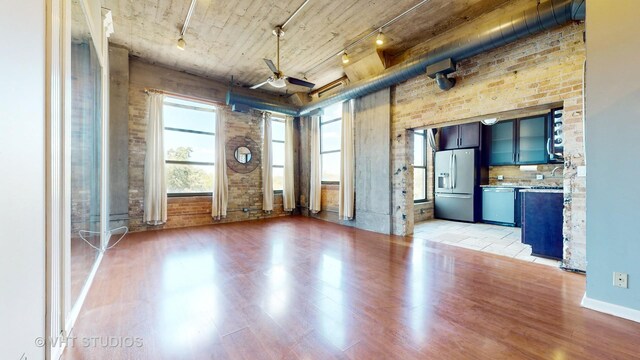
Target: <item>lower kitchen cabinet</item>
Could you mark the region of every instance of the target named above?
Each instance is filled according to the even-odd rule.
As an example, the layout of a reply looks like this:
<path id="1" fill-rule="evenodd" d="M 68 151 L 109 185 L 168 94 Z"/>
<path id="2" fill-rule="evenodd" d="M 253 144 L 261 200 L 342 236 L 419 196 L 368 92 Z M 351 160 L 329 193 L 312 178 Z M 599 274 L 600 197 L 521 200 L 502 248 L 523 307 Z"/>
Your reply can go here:
<path id="1" fill-rule="evenodd" d="M 522 201 L 522 242 L 532 246 L 532 255 L 561 260 L 563 256 L 563 235 L 562 231 L 563 223 L 563 192 L 549 191 L 524 190 L 521 191 Z"/>

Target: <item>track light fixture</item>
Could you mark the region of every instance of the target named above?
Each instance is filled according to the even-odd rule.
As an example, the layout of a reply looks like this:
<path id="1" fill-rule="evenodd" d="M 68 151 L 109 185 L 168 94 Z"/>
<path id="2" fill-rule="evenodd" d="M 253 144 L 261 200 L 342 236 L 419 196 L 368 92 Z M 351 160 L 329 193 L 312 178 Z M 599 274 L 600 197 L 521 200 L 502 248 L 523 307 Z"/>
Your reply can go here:
<path id="1" fill-rule="evenodd" d="M 344 64 L 348 64 L 350 60 L 346 52 L 347 51 L 345 51 L 342 56 L 342 63 Z"/>
<path id="2" fill-rule="evenodd" d="M 186 43 L 182 36 L 180 37 L 177 42 L 177 48 L 181 50 L 184 50 L 186 46 Z"/>
<path id="3" fill-rule="evenodd" d="M 384 44 L 384 35 L 382 31 L 382 29 L 380 29 L 375 41 L 377 46 L 380 46 Z"/>

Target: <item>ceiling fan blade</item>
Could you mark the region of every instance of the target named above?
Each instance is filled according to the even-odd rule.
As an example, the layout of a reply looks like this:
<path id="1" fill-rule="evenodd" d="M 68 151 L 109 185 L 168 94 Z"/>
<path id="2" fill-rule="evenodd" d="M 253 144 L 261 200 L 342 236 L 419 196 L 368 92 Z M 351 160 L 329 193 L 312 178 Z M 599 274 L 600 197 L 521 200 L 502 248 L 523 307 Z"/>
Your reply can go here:
<path id="1" fill-rule="evenodd" d="M 278 73 L 278 70 L 272 61 L 268 59 L 263 59 L 264 61 L 273 73 Z"/>
<path id="2" fill-rule="evenodd" d="M 257 84 L 249 88 L 252 89 L 256 89 L 268 83 L 268 81 L 264 81 L 264 82 Z"/>
<path id="3" fill-rule="evenodd" d="M 316 85 L 307 81 L 291 77 L 286 77 L 290 84 L 302 86 L 310 88 L 316 87 L 314 86 Z"/>

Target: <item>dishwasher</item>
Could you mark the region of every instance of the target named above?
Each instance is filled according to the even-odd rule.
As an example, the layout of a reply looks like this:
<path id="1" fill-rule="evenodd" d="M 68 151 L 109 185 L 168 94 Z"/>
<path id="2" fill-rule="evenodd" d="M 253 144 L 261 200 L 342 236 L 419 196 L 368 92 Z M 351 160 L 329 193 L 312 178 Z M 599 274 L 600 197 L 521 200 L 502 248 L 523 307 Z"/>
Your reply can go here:
<path id="1" fill-rule="evenodd" d="M 483 188 L 482 193 L 482 218 L 483 222 L 497 224 L 501 225 L 516 226 L 515 211 L 516 196 L 517 192 L 514 188 L 508 188 L 492 187 L 490 188 Z"/>

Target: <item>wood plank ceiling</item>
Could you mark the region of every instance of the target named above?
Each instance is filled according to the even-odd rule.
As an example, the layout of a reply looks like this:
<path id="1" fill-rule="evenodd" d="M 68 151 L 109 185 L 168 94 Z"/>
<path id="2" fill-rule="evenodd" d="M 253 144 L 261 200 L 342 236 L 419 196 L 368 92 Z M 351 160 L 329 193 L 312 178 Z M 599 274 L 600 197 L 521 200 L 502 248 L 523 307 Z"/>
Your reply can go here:
<path id="1" fill-rule="evenodd" d="M 283 22 L 302 4 L 303 0 L 242 0 L 234 1 L 212 0 L 199 0 L 185 36 L 187 46 L 184 52 L 175 47 L 191 0 L 103 0 L 103 6 L 112 10 L 115 29 L 110 42 L 128 48 L 134 56 L 191 73 L 223 81 L 229 81 L 232 75 L 240 84 L 249 86 L 263 81 L 271 74 L 262 59 L 267 58 L 276 60 L 276 39 L 271 30 Z M 318 87 L 344 75 L 340 57 L 336 57 L 317 67 L 321 61 L 340 51 L 347 45 L 420 2 L 419 0 L 353 0 L 347 1 L 311 0 L 286 28 L 286 33 L 281 42 L 281 69 L 288 75 L 301 78 L 305 77 Z M 499 7 L 511 0 L 431 0 L 384 30 L 386 42 L 381 48 L 388 57 L 396 56 L 414 46 Z M 352 63 L 372 52 L 374 48 L 374 37 L 349 50 Z M 265 85 L 264 90 L 273 91 L 271 87 Z"/>

